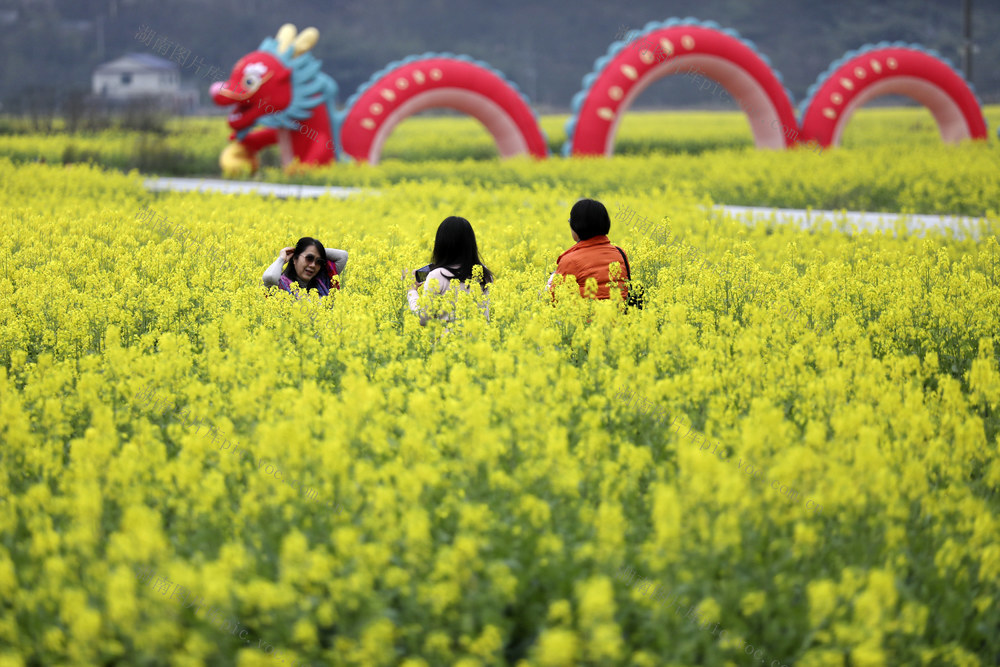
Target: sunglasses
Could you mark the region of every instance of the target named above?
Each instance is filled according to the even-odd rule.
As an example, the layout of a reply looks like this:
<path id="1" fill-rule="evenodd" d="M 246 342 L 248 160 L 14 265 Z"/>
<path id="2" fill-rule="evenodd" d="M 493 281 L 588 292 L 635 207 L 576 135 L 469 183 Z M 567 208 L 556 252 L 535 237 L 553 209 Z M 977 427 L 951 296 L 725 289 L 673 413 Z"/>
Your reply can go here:
<path id="1" fill-rule="evenodd" d="M 303 255 L 302 258 L 308 265 L 315 263 L 322 266 L 322 258 L 315 255 L 310 254 L 308 255 Z"/>

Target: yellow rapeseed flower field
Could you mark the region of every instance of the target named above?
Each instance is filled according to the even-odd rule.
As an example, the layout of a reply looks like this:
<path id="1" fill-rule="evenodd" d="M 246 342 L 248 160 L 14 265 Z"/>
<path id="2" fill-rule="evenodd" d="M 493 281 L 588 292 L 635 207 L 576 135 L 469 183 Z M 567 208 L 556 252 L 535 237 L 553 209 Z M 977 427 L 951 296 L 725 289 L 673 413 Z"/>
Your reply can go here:
<path id="1" fill-rule="evenodd" d="M 340 165 L 308 178 L 368 179 L 378 187 L 343 200 L 146 192 L 139 174 L 0 159 L 0 665 L 437 665 L 551 667 L 574 665 L 993 665 L 1000 654 L 1000 261 L 995 173 L 999 164 L 995 141 L 982 146 L 914 147 L 910 164 L 895 164 L 889 147 L 743 156 L 763 172 L 787 157 L 818 195 L 789 192 L 789 202 L 835 198 L 847 182 L 863 197 L 879 169 L 900 208 L 954 200 L 948 164 L 976 175 L 967 201 L 988 215 L 977 240 L 747 225 L 708 211 L 706 191 L 656 172 L 664 157 L 497 163 L 429 163 L 371 168 Z M 614 217 L 610 237 L 629 253 L 634 276 L 646 287 L 646 307 L 624 313 L 620 303 L 582 301 L 563 288 L 556 305 L 539 292 L 570 240 L 568 210 L 581 195 L 602 199 Z M 463 293 L 456 322 L 420 324 L 407 305 L 399 272 L 426 264 L 438 223 L 451 214 L 471 220 L 486 264 L 494 271 L 489 322 Z M 307 235 L 351 253 L 340 290 L 321 300 L 266 292 L 260 276 L 282 248 Z M 703 179 L 724 179 L 737 151 L 685 157 Z M 673 246 L 617 216 L 624 207 L 670 222 Z"/>

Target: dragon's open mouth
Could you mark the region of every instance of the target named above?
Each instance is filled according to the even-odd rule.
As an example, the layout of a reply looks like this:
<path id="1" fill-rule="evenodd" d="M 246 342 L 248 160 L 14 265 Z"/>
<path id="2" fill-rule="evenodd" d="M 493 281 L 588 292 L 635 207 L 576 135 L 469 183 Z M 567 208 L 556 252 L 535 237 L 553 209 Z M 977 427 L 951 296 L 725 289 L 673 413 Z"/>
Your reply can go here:
<path id="1" fill-rule="evenodd" d="M 253 105 L 248 101 L 237 104 L 228 117 L 228 122 L 233 129 L 238 131 L 246 128 L 252 125 L 260 114 L 253 113 Z"/>
<path id="2" fill-rule="evenodd" d="M 229 115 L 229 120 L 231 123 L 239 121 L 243 116 L 244 112 L 248 109 L 250 105 L 244 105 L 237 105 Z"/>

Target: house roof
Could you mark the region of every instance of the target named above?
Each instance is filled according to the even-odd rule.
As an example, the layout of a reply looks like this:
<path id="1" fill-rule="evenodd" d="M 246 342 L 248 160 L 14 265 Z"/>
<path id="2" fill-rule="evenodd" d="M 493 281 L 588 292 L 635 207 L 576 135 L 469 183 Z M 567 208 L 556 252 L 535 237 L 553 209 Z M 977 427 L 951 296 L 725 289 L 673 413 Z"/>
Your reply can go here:
<path id="1" fill-rule="evenodd" d="M 175 63 L 151 54 L 139 53 L 129 53 L 117 59 L 100 65 L 96 68 L 96 72 L 102 73 L 146 71 L 179 71 L 179 66 Z"/>

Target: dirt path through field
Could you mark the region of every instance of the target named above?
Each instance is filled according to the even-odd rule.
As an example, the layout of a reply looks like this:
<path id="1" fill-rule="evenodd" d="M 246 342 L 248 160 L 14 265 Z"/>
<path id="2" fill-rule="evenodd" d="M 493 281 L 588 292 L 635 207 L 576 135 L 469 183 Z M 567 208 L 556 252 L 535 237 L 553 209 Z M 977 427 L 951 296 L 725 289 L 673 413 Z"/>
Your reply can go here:
<path id="1" fill-rule="evenodd" d="M 227 194 L 244 194 L 273 195 L 280 198 L 296 197 L 301 198 L 313 198 L 326 195 L 343 199 L 353 194 L 363 192 L 363 188 L 272 183 L 251 181 L 237 181 L 220 179 L 202 178 L 160 177 L 145 180 L 145 187 L 152 191 L 186 191 L 217 192 Z"/>
<path id="2" fill-rule="evenodd" d="M 978 240 L 977 223 L 984 219 L 950 215 L 905 215 L 894 213 L 791 209 L 759 207 L 717 205 L 712 208 L 715 213 L 724 213 L 735 219 L 751 223 L 773 219 L 778 222 L 797 224 L 803 229 L 815 228 L 825 222 L 832 222 L 834 227 L 850 233 L 854 226 L 862 230 L 893 229 L 899 219 L 905 221 L 907 233 L 923 236 L 927 230 L 952 229 L 958 239 L 968 235 Z M 349 187 L 303 185 L 201 178 L 160 177 L 145 180 L 145 186 L 152 191 L 194 191 L 245 194 L 271 195 L 281 198 L 313 198 L 323 196 L 342 198 L 363 192 L 374 194 L 378 191 Z"/>
<path id="3" fill-rule="evenodd" d="M 835 228 L 850 233 L 855 225 L 861 230 L 872 231 L 879 229 L 894 229 L 898 220 L 902 220 L 906 225 L 907 233 L 923 237 L 927 230 L 953 229 L 957 239 L 965 238 L 968 234 L 971 238 L 979 240 L 978 223 L 985 219 L 951 215 L 928 215 L 888 213 L 878 212 L 870 213 L 847 211 L 813 210 L 717 205 L 712 208 L 717 213 L 725 213 L 731 218 L 749 223 L 767 221 L 773 218 L 776 222 L 798 224 L 803 230 L 819 226 L 825 222 L 831 222 Z"/>

